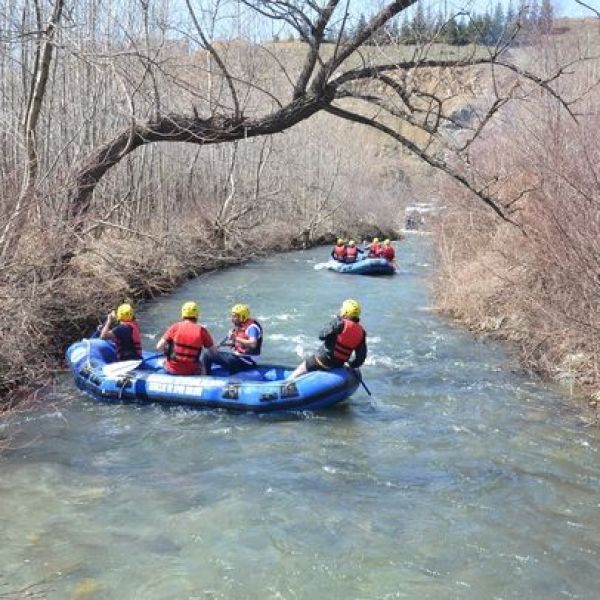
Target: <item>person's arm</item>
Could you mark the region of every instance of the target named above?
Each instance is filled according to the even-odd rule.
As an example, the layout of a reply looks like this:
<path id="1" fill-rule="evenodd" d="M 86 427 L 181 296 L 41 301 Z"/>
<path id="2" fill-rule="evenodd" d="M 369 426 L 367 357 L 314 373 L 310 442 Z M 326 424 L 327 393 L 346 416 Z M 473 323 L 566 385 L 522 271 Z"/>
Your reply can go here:
<path id="1" fill-rule="evenodd" d="M 116 336 L 112 333 L 111 329 L 116 320 L 116 315 L 114 311 L 111 311 L 108 315 L 106 320 L 100 332 L 100 338 L 104 340 L 108 340 L 117 341 Z"/>
<path id="2" fill-rule="evenodd" d="M 319 339 L 323 341 L 327 341 L 336 336 L 341 332 L 343 328 L 343 322 L 339 317 L 335 317 L 319 334 Z"/>
<path id="3" fill-rule="evenodd" d="M 354 354 L 354 359 L 348 363 L 351 368 L 355 369 L 360 367 L 365 362 L 367 354 L 366 333 L 361 344 L 358 348 L 355 349 Z"/>
<path id="4" fill-rule="evenodd" d="M 156 349 L 160 352 L 168 353 L 169 347 L 172 342 L 174 338 L 174 329 L 176 325 L 171 325 L 167 330 L 162 336 L 156 345 Z"/>

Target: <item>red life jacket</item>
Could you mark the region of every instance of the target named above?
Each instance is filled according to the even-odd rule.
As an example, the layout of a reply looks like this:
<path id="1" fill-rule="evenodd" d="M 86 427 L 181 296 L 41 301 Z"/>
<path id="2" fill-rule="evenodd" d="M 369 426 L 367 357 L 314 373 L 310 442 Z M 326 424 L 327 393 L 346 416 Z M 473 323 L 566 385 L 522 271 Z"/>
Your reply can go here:
<path id="1" fill-rule="evenodd" d="M 360 346 L 364 339 L 365 335 L 364 330 L 360 324 L 350 319 L 344 318 L 343 317 L 344 327 L 341 333 L 337 335 L 333 355 L 335 359 L 345 363 L 350 357 L 353 351 Z"/>
<path id="2" fill-rule="evenodd" d="M 181 375 L 189 375 L 196 374 L 198 370 L 199 359 L 203 346 L 202 340 L 203 336 L 203 327 L 192 321 L 188 320 L 184 320 L 176 324 L 176 327 L 168 357 L 165 363 L 166 370 L 171 373 Z"/>
<path id="3" fill-rule="evenodd" d="M 378 257 L 380 255 L 381 251 L 381 247 L 379 243 L 371 243 L 370 248 L 369 246 L 370 251 L 370 255 L 374 257 Z"/>
<path id="4" fill-rule="evenodd" d="M 381 250 L 381 256 L 389 261 L 393 260 L 395 256 L 395 252 L 393 247 L 390 245 L 386 245 L 388 246 L 383 246 Z"/>
<path id="5" fill-rule="evenodd" d="M 346 249 L 345 245 L 336 245 L 334 248 L 334 258 L 337 260 L 343 260 L 345 257 L 346 253 Z"/>
<path id="6" fill-rule="evenodd" d="M 115 336 L 116 340 L 117 360 L 123 360 L 142 357 L 142 353 L 141 334 L 139 324 L 134 320 L 132 321 L 123 321 L 119 324 L 129 327 L 131 331 L 131 343 L 123 344 L 123 340 Z"/>
<path id="7" fill-rule="evenodd" d="M 357 247 L 355 246 L 348 246 L 346 250 L 346 256 L 347 262 L 353 262 L 356 260 L 357 254 Z"/>
<path id="8" fill-rule="evenodd" d="M 235 338 L 234 351 L 240 354 L 257 356 L 260 355 L 263 340 L 262 331 L 262 327 L 259 322 L 254 319 L 250 318 L 240 325 L 240 329 L 235 332 Z M 260 334 L 257 340 L 257 344 L 254 349 L 244 346 L 237 341 L 240 339 L 247 340 L 251 338 L 247 334 L 247 330 L 251 325 L 255 325 L 260 329 Z"/>

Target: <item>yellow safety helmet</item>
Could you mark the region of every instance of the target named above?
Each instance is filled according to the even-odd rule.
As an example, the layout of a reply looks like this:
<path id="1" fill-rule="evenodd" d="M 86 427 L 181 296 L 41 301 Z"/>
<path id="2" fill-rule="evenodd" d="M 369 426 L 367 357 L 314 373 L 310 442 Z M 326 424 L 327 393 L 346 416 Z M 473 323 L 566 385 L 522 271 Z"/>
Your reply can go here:
<path id="1" fill-rule="evenodd" d="M 385 239 L 383 242 L 384 245 L 388 245 L 390 244 L 390 240 L 389 239 Z"/>
<path id="2" fill-rule="evenodd" d="M 372 241 L 374 242 L 372 243 L 379 243 L 380 240 L 378 239 L 380 238 L 374 237 Z"/>
<path id="3" fill-rule="evenodd" d="M 337 241 L 337 245 L 341 245 L 344 244 L 344 240 L 342 238 L 338 238 Z"/>
<path id="4" fill-rule="evenodd" d="M 344 317 L 355 318 L 359 318 L 361 313 L 361 306 L 356 300 L 352 299 L 346 299 L 342 304 L 340 311 L 340 316 Z"/>
<path id="5" fill-rule="evenodd" d="M 348 243 L 349 246 L 353 246 L 355 245 L 355 241 L 354 240 L 350 240 Z"/>
<path id="6" fill-rule="evenodd" d="M 192 301 L 188 301 L 183 304 L 181 310 L 181 316 L 183 319 L 190 318 L 198 318 L 200 311 L 198 305 Z"/>
<path id="7" fill-rule="evenodd" d="M 132 321 L 134 318 L 134 310 L 132 306 L 128 303 L 124 303 L 119 305 L 116 312 L 116 316 L 118 321 Z"/>
<path id="8" fill-rule="evenodd" d="M 250 306 L 243 304 L 235 304 L 231 310 L 231 314 L 236 316 L 242 321 L 246 321 L 250 316 Z"/>

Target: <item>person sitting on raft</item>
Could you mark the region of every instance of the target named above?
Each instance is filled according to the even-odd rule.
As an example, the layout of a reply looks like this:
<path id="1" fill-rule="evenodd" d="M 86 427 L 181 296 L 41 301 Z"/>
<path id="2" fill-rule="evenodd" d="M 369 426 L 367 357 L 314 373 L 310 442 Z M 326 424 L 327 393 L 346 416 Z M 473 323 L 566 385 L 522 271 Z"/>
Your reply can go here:
<path id="1" fill-rule="evenodd" d="M 117 357 L 118 361 L 138 359 L 142 359 L 141 331 L 138 323 L 134 317 L 134 310 L 132 306 L 127 303 L 120 304 L 116 311 L 111 311 L 108 315 L 106 320 L 99 334 L 100 339 L 113 341 L 116 345 Z"/>
<path id="2" fill-rule="evenodd" d="M 182 304 L 181 315 L 182 320 L 171 325 L 163 335 L 155 348 L 160 352 L 164 351 L 167 356 L 165 363 L 165 369 L 167 373 L 175 375 L 193 375 L 204 374 L 200 357 L 203 349 L 214 357 L 218 352 L 211 335 L 205 327 L 197 323 L 200 312 L 198 305 L 191 300 Z"/>
<path id="3" fill-rule="evenodd" d="M 355 299 L 347 299 L 342 304 L 338 315 L 319 335 L 319 339 L 323 341 L 323 344 L 317 353 L 311 356 L 300 364 L 287 379 L 294 379 L 308 372 L 342 367 L 347 361 L 351 368 L 358 369 L 364 362 L 367 355 L 366 332 L 360 323 L 361 307 Z M 350 359 L 354 352 L 354 359 Z"/>
<path id="4" fill-rule="evenodd" d="M 331 257 L 335 260 L 340 262 L 344 262 L 346 257 L 346 246 L 344 240 L 338 237 L 336 244 L 333 249 L 331 253 Z"/>
<path id="5" fill-rule="evenodd" d="M 368 257 L 371 258 L 378 258 L 380 255 L 381 251 L 381 247 L 379 238 L 375 237 L 374 237 L 370 245 L 369 246 L 369 250 Z"/>
<path id="6" fill-rule="evenodd" d="M 263 330 L 259 322 L 251 317 L 249 305 L 237 304 L 231 308 L 231 318 L 233 325 L 222 345 L 230 345 L 233 350 L 226 352 L 219 352 L 215 355 L 206 354 L 201 358 L 206 374 L 210 375 L 213 362 L 219 364 L 228 370 L 230 374 L 253 368 L 256 364 L 254 357 L 260 356 L 263 338 Z"/>
<path id="7" fill-rule="evenodd" d="M 345 263 L 354 263 L 359 258 L 358 255 L 364 253 L 363 249 L 356 246 L 355 240 L 350 240 L 346 249 L 346 254 Z"/>
<path id="8" fill-rule="evenodd" d="M 395 250 L 391 244 L 389 239 L 385 239 L 381 248 L 380 256 L 392 263 L 394 263 L 395 255 Z"/>

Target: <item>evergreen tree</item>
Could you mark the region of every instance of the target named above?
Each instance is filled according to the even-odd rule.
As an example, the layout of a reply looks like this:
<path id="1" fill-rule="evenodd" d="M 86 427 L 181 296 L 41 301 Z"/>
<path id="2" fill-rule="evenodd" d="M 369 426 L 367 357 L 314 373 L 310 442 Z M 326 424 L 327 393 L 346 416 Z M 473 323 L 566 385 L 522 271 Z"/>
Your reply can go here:
<path id="1" fill-rule="evenodd" d="M 490 32 L 493 44 L 497 44 L 501 39 L 504 33 L 506 25 L 506 20 L 502 4 L 500 1 L 498 1 L 494 10 L 493 15 L 491 19 Z"/>
<path id="2" fill-rule="evenodd" d="M 554 19 L 554 9 L 553 5 L 552 0 L 542 0 L 538 16 L 538 25 L 539 29 L 542 33 L 549 34 L 552 30 Z"/>
<path id="3" fill-rule="evenodd" d="M 413 43 L 413 36 L 412 31 L 411 24 L 409 20 L 408 13 L 404 12 L 403 21 L 400 30 L 400 43 L 405 44 L 409 44 Z"/>
<path id="4" fill-rule="evenodd" d="M 416 6 L 415 14 L 413 18 L 412 25 L 412 29 L 415 40 L 416 41 L 422 40 L 426 35 L 427 33 L 427 24 L 423 7 L 422 1 L 418 0 Z"/>

